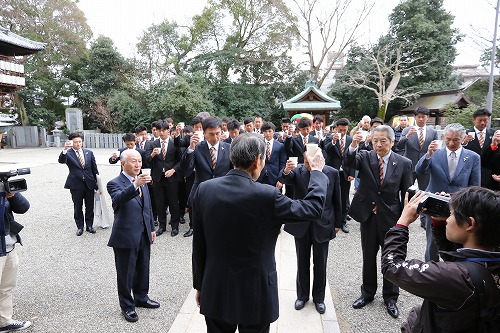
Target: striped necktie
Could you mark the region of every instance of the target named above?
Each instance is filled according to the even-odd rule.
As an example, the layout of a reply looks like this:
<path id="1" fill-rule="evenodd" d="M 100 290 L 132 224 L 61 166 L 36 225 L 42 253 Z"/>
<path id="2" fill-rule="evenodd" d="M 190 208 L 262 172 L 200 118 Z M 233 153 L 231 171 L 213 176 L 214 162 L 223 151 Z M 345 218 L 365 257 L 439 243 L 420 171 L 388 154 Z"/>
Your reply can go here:
<path id="1" fill-rule="evenodd" d="M 166 153 L 165 141 L 162 141 L 161 146 L 161 152 L 163 159 L 165 159 Z"/>
<path id="2" fill-rule="evenodd" d="M 303 140 L 304 148 L 307 143 L 307 136 L 305 136 L 304 138 L 303 136 Z"/>
<path id="3" fill-rule="evenodd" d="M 216 167 L 216 162 L 215 147 L 212 146 L 210 149 L 210 153 L 212 164 L 212 169 L 214 170 Z"/>
<path id="4" fill-rule="evenodd" d="M 380 157 L 379 162 L 379 176 L 380 184 L 381 186 L 384 182 L 384 161 L 382 157 Z"/>
<path id="5" fill-rule="evenodd" d="M 424 139 L 423 128 L 419 128 L 420 133 L 419 134 L 419 143 L 420 147 L 422 147 L 424 143 Z"/>
<path id="6" fill-rule="evenodd" d="M 267 144 L 266 153 L 267 160 L 270 160 L 271 154 L 270 143 L 268 140 Z"/>
<path id="7" fill-rule="evenodd" d="M 341 156 L 344 156 L 345 144 L 343 137 L 340 141 L 340 146 Z"/>
<path id="8" fill-rule="evenodd" d="M 484 141 L 484 135 L 482 131 L 480 132 L 478 132 L 479 140 L 480 147 L 483 148 L 484 143 L 485 139 Z"/>
<path id="9" fill-rule="evenodd" d="M 80 150 L 76 150 L 77 156 L 79 160 L 82 167 L 84 168 L 85 166 L 85 162 L 83 157 L 81 153 L 80 155 Z"/>

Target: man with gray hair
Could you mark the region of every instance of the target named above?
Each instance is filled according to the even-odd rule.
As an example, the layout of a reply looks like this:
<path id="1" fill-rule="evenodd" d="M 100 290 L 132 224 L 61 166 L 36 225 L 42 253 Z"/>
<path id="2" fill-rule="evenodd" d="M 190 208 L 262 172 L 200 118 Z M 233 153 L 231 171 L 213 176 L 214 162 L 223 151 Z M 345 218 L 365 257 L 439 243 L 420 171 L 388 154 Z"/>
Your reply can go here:
<path id="1" fill-rule="evenodd" d="M 352 305 L 356 310 L 362 308 L 374 300 L 377 288 L 377 254 L 383 245 L 386 232 L 395 225 L 402 211 L 405 194 L 412 183 L 412 164 L 410 160 L 391 151 L 395 140 L 394 130 L 389 126 L 381 125 L 373 129 L 373 135 L 372 140 L 373 150 L 359 150 L 359 144 L 364 139 L 360 130 L 355 134 L 347 151 L 344 162 L 347 167 L 359 170 L 360 185 L 351 203 L 349 214 L 352 218 L 361 223 L 360 227 L 361 235 L 361 244 L 363 259 L 361 295 Z M 388 280 L 383 279 L 383 297 L 387 312 L 395 319 L 400 315 L 396 304 L 399 294 L 399 288 Z"/>
<path id="2" fill-rule="evenodd" d="M 427 153 L 418 161 L 415 170 L 418 174 L 430 174 L 430 180 L 428 185 L 426 191 L 433 193 L 440 192 L 453 193 L 457 192 L 461 188 L 475 185 L 480 186 L 481 182 L 481 171 L 480 156 L 476 153 L 470 150 L 464 149 L 461 144 L 466 134 L 465 127 L 458 123 L 453 123 L 446 126 L 443 132 L 442 136 L 445 146 L 439 149 L 439 143 L 436 139 L 430 143 Z M 426 230 L 427 242 L 425 254 L 425 261 L 439 261 L 439 256 L 438 251 L 432 237 L 431 218 L 426 215 Z"/>
<path id="3" fill-rule="evenodd" d="M 327 176 L 321 171 L 325 164 L 321 149 L 312 157 L 306 156 L 311 168 L 308 194 L 301 200 L 293 200 L 285 196 L 275 187 L 255 182 L 265 165 L 266 149 L 261 136 L 254 133 L 244 133 L 234 138 L 231 144 L 230 159 L 235 169 L 229 171 L 225 176 L 205 181 L 199 185 L 192 199 L 194 229 L 192 262 L 193 268 L 193 286 L 197 291 L 196 299 L 201 312 L 205 317 L 208 333 L 219 332 L 235 332 L 237 327 L 240 333 L 259 332 L 269 332 L 270 324 L 278 318 L 278 283 L 274 254 L 276 242 L 282 224 L 317 220 L 321 217 L 325 203 Z"/>

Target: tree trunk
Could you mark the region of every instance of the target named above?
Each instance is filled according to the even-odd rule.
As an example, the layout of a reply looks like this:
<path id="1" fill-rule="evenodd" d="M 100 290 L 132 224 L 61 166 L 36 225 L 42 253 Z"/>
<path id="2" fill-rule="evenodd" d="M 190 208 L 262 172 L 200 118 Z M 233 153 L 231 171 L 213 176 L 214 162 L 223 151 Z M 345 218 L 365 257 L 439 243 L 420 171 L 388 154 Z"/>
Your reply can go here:
<path id="1" fill-rule="evenodd" d="M 26 126 L 29 125 L 26 109 L 24 106 L 23 100 L 22 99 L 16 91 L 13 95 L 15 105 L 18 113 L 19 119 L 21 123 L 22 126 Z"/>
<path id="2" fill-rule="evenodd" d="M 377 117 L 381 118 L 385 123 L 385 118 L 387 110 L 388 103 L 386 102 L 388 101 L 383 101 L 381 106 L 379 108 L 377 115 Z"/>

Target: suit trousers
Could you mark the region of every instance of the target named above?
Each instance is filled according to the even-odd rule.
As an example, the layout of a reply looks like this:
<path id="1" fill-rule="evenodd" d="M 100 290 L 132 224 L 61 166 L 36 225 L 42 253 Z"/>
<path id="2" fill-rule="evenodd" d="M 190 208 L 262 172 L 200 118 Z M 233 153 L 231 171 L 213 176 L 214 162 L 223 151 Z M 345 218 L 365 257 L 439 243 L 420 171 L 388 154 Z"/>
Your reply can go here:
<path id="1" fill-rule="evenodd" d="M 350 193 L 351 182 L 346 180 L 344 176 L 343 172 L 340 172 L 340 181 L 341 201 L 341 205 L 342 211 L 341 220 L 343 225 L 345 225 L 347 220 L 347 217 L 350 206 L 349 191 Z"/>
<path id="2" fill-rule="evenodd" d="M 189 204 L 188 199 L 189 197 L 194 184 L 195 176 L 195 172 L 194 170 L 190 176 L 186 178 L 186 194 L 187 196 L 186 201 L 186 205 L 189 209 L 188 216 L 189 216 L 189 227 L 192 228 L 192 216 L 191 209 L 189 208 Z"/>
<path id="3" fill-rule="evenodd" d="M 153 186 L 150 182 L 146 185 L 148 186 L 148 190 L 150 195 L 152 211 L 153 213 L 153 217 L 154 221 L 157 221 L 158 216 L 157 218 L 156 202 L 154 198 L 154 193 Z"/>
<path id="4" fill-rule="evenodd" d="M 425 257 L 425 261 L 434 261 L 438 262 L 439 260 L 439 253 L 438 248 L 435 242 L 434 241 L 432 233 L 432 221 L 430 216 L 421 214 L 425 216 L 426 220 L 426 244 Z"/>
<path id="5" fill-rule="evenodd" d="M 85 220 L 87 228 L 93 227 L 94 213 L 94 190 L 87 187 L 83 183 L 83 186 L 77 189 L 70 189 L 71 194 L 74 207 L 74 218 L 78 229 L 83 229 Z M 83 212 L 83 202 L 85 202 L 85 218 Z"/>
<path id="6" fill-rule="evenodd" d="M 239 333 L 269 333 L 270 327 L 270 323 L 262 324 L 243 325 L 239 324 L 231 324 L 219 319 L 205 317 L 207 328 L 207 333 L 234 333 L 238 327 Z"/>
<path id="7" fill-rule="evenodd" d="M 135 310 L 135 301 L 145 302 L 148 298 L 149 286 L 150 258 L 150 242 L 145 228 L 141 238 L 140 244 L 138 248 L 113 248 L 115 256 L 115 263 L 117 275 L 117 282 L 119 302 L 120 306 L 123 311 Z M 131 293 L 133 293 L 133 298 Z"/>
<path id="8" fill-rule="evenodd" d="M 376 293 L 377 287 L 377 276 L 378 272 L 377 267 L 377 252 L 383 247 L 386 232 L 385 228 L 381 228 L 378 224 L 377 218 L 377 214 L 372 213 L 369 218 L 360 225 L 363 260 L 363 270 L 362 268 L 363 283 L 361 287 L 362 295 L 365 299 L 373 299 Z M 384 278 L 383 281 L 383 288 L 382 292 L 384 301 L 397 301 L 399 294 L 399 288 L 389 281 Z"/>
<path id="9" fill-rule="evenodd" d="M 163 179 L 159 182 L 153 183 L 154 196 L 156 203 L 159 225 L 160 228 L 166 229 L 166 225 L 167 215 L 166 210 L 168 208 L 171 215 L 170 222 L 172 229 L 178 229 L 180 218 L 178 191 L 179 181 L 169 182 Z"/>
<path id="10" fill-rule="evenodd" d="M 299 238 L 295 238 L 295 242 L 297 259 L 297 276 L 296 281 L 297 295 L 297 299 L 305 301 L 309 300 L 310 286 L 310 269 L 311 247 L 313 254 L 313 278 L 312 297 L 314 303 L 323 303 L 325 298 L 326 276 L 326 270 L 329 242 L 321 243 L 319 244 L 313 241 L 312 227 L 311 226 L 303 237 Z"/>
<path id="11" fill-rule="evenodd" d="M 16 287 L 19 259 L 15 248 L 0 259 L 0 273 L 1 271 L 0 280 L 0 327 L 6 326 L 12 323 L 13 308 L 12 293 L 13 289 Z"/>

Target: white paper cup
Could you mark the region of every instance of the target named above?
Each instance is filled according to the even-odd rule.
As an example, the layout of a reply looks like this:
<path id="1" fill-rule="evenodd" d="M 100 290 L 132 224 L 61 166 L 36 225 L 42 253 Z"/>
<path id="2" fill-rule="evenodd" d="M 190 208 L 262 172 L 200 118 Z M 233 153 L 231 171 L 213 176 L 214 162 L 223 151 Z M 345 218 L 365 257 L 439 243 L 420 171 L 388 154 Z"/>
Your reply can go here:
<path id="1" fill-rule="evenodd" d="M 437 144 L 437 149 L 439 150 L 441 149 L 443 145 L 443 141 L 441 140 L 436 140 Z"/>
<path id="2" fill-rule="evenodd" d="M 471 132 L 466 133 L 471 136 L 472 136 L 473 140 L 475 137 L 475 133 L 476 135 L 475 131 L 471 131 Z"/>
<path id="3" fill-rule="evenodd" d="M 195 133 L 198 137 L 199 139 L 200 137 L 200 141 L 204 139 L 204 136 L 203 131 L 195 131 Z"/>
<path id="4" fill-rule="evenodd" d="M 362 140 L 363 142 L 367 140 L 366 139 L 368 132 L 366 131 L 361 131 L 362 136 Z"/>
<path id="5" fill-rule="evenodd" d="M 294 163 L 296 166 L 298 163 L 298 157 L 289 157 L 288 159 Z"/>
<path id="6" fill-rule="evenodd" d="M 184 130 L 185 124 L 184 122 L 179 122 L 179 124 L 182 130 L 183 128 Z"/>
<path id="7" fill-rule="evenodd" d="M 155 150 L 157 154 L 160 154 L 161 152 L 161 148 L 156 147 L 156 148 L 153 149 Z"/>
<path id="8" fill-rule="evenodd" d="M 150 175 L 151 173 L 151 169 L 149 168 L 145 168 L 141 170 L 141 173 L 144 175 Z"/>
<path id="9" fill-rule="evenodd" d="M 318 149 L 318 144 L 314 143 L 309 143 L 307 144 L 306 145 L 306 150 L 309 156 L 313 157 Z"/>

